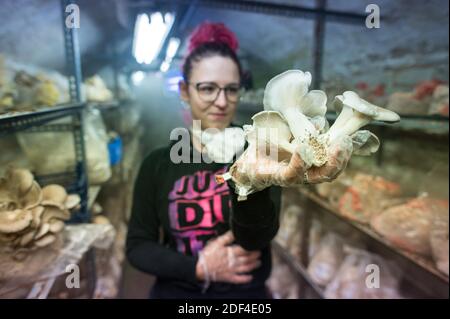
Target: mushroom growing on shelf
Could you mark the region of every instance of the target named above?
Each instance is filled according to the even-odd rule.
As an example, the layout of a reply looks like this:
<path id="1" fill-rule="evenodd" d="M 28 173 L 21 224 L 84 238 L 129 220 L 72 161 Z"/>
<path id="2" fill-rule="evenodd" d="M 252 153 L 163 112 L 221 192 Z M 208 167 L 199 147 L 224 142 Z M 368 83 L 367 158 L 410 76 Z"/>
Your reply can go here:
<path id="1" fill-rule="evenodd" d="M 30 211 L 17 209 L 13 211 L 5 212 L 0 213 L 0 232 L 7 234 L 15 233 L 23 230 L 28 227 L 31 223 L 32 219 L 32 215 Z"/>
<path id="2" fill-rule="evenodd" d="M 42 190 L 42 194 L 43 196 L 41 204 L 45 206 L 55 206 L 61 209 L 65 209 L 65 202 L 67 198 L 67 192 L 62 186 L 53 184 L 51 185 L 45 186 Z"/>
<path id="3" fill-rule="evenodd" d="M 0 245 L 11 247 L 17 251 L 19 249 L 29 249 L 31 250 L 49 245 L 55 241 L 57 236 L 65 227 L 64 221 L 70 220 L 71 214 L 71 210 L 76 209 L 80 202 L 80 196 L 75 194 L 68 195 L 64 187 L 54 184 L 41 188 L 32 175 L 28 170 L 9 168 L 3 178 L 0 178 Z"/>

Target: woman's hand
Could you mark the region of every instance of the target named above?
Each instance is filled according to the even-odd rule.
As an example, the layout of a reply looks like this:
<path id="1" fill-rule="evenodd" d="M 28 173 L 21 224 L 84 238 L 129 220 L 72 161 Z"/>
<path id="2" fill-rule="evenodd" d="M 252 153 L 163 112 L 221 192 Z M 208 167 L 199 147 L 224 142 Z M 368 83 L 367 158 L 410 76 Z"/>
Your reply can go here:
<path id="1" fill-rule="evenodd" d="M 231 245 L 235 238 L 230 230 L 226 233 L 210 241 L 199 254 L 199 260 L 196 266 L 196 271 L 197 279 L 202 281 L 221 282 L 227 282 L 237 284 L 242 284 L 250 282 L 253 278 L 248 273 L 260 266 L 261 263 L 259 259 L 261 255 L 259 251 L 247 251 L 237 245 Z"/>
<path id="2" fill-rule="evenodd" d="M 251 152 L 245 153 L 236 162 L 233 166 L 230 171 L 234 181 L 238 186 L 243 185 L 248 188 L 258 191 L 270 186 L 275 185 L 286 187 L 294 186 L 302 184 L 312 184 L 324 182 L 328 182 L 336 178 L 345 168 L 351 156 L 353 150 L 351 137 L 347 136 L 343 136 L 335 141 L 328 149 L 328 158 L 326 163 L 320 167 L 311 167 L 307 168 L 298 151 L 286 159 L 285 154 L 280 153 L 278 159 L 266 155 L 266 150 L 257 150 L 252 153 L 257 155 L 252 157 Z M 280 161 L 280 154 L 282 156 Z"/>
<path id="3" fill-rule="evenodd" d="M 338 139 L 337 139 L 335 143 L 331 145 L 328 151 L 329 154 L 327 163 L 320 167 L 310 167 L 306 172 L 304 176 L 304 183 L 309 184 L 314 184 L 332 181 L 345 169 L 351 157 L 353 151 L 353 147 L 352 138 L 349 136 L 344 136 Z"/>

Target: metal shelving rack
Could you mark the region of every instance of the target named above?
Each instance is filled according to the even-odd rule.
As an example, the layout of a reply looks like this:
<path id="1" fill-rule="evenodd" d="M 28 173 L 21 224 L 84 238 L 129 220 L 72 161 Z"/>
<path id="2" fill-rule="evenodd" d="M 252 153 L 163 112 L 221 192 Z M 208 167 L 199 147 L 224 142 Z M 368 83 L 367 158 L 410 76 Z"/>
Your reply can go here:
<path id="1" fill-rule="evenodd" d="M 324 298 L 323 290 L 314 283 L 305 269 L 309 263 L 308 253 L 309 239 L 309 231 L 313 212 L 319 214 L 324 214 L 334 219 L 336 223 L 344 223 L 363 236 L 369 245 L 370 250 L 386 257 L 394 259 L 404 271 L 404 276 L 407 281 L 427 295 L 442 298 L 449 298 L 449 278 L 439 271 L 431 260 L 395 247 L 367 226 L 352 221 L 339 214 L 336 209 L 325 200 L 306 187 L 299 190 L 299 194 L 304 200 L 306 214 L 302 228 L 301 251 L 301 260 L 297 260 L 287 251 L 276 242 L 273 246 L 274 250 L 282 260 L 288 264 L 292 270 L 302 278 L 300 282 L 300 295 L 305 294 L 305 287 L 311 288 L 319 298 Z M 393 132 L 397 131 L 401 134 L 412 132 L 424 138 L 440 137 L 448 140 L 449 122 L 448 117 L 436 116 L 405 115 L 400 122 L 392 125 L 379 122 L 370 123 L 369 127 L 378 128 L 382 137 L 386 138 L 388 132 Z M 328 113 L 327 118 L 331 124 L 338 116 L 334 113 Z M 382 165 L 382 148 L 380 148 L 377 159 L 378 165 Z M 250 110 L 258 107 L 247 103 L 246 107 Z M 416 285 L 420 281 L 420 287 Z"/>
<path id="2" fill-rule="evenodd" d="M 78 193 L 81 199 L 79 211 L 73 215 L 69 223 L 81 223 L 90 221 L 90 215 L 88 207 L 88 180 L 84 139 L 83 114 L 87 104 L 81 98 L 81 84 L 82 80 L 81 69 L 81 62 L 77 30 L 76 28 L 69 28 L 66 24 L 66 20 L 70 12 L 66 11 L 67 6 L 76 4 L 76 0 L 61 0 L 62 18 L 62 25 L 64 38 L 66 65 L 68 71 L 70 103 L 49 107 L 41 107 L 33 112 L 17 112 L 0 115 L 0 137 L 19 132 L 29 133 L 52 132 L 69 132 L 73 133 L 74 144 L 75 164 L 72 171 L 42 176 L 36 176 L 36 180 L 42 185 L 56 183 L 65 187 L 69 193 Z M 92 296 L 94 292 L 96 279 L 94 250 L 90 249 L 86 254 L 88 283 L 88 290 Z M 28 298 L 47 298 L 56 278 L 35 283 Z M 60 119 L 69 119 L 63 123 L 49 123 Z"/>
<path id="3" fill-rule="evenodd" d="M 282 245 L 275 241 L 273 241 L 271 245 L 274 251 L 280 259 L 290 267 L 290 269 L 300 277 L 300 297 L 305 295 L 305 286 L 312 288 L 314 295 L 320 299 L 325 299 L 324 289 L 315 283 L 311 278 L 308 273 L 306 268 L 303 263 L 295 259 Z"/>
<path id="4" fill-rule="evenodd" d="M 394 129 L 404 131 L 414 131 L 423 134 L 431 134 L 444 135 L 449 133 L 449 118 L 447 117 L 436 115 L 401 115 L 401 121 L 393 124 L 375 121 L 369 124 L 368 127 L 376 127 Z M 240 109 L 238 111 L 242 115 L 249 118 L 253 115 L 264 110 L 262 103 L 260 104 L 245 102 L 241 102 L 239 105 Z M 336 112 L 327 112 L 326 117 L 330 124 L 335 121 L 338 115 Z"/>
<path id="5" fill-rule="evenodd" d="M 373 248 L 388 256 L 393 258 L 410 271 L 404 273 L 405 277 L 411 281 L 417 281 L 419 278 L 424 290 L 431 295 L 436 295 L 444 298 L 448 298 L 449 294 L 448 288 L 449 278 L 436 269 L 433 262 L 429 259 L 403 250 L 395 247 L 389 242 L 376 233 L 367 226 L 349 220 L 338 213 L 336 209 L 331 206 L 327 201 L 311 191 L 304 189 L 300 189 L 300 194 L 308 200 L 309 207 L 315 212 L 324 213 L 333 218 L 339 222 L 344 222 L 361 234 L 371 243 Z"/>
<path id="6" fill-rule="evenodd" d="M 219 0 L 211 0 L 207 1 L 199 1 L 200 5 L 232 10 L 252 12 L 315 20 L 313 49 L 315 81 L 312 88 L 320 89 L 321 81 L 323 50 L 323 46 L 325 34 L 325 23 L 331 21 L 350 24 L 363 23 L 366 16 L 341 12 L 337 13 L 326 9 L 327 0 L 317 0 L 315 9 L 279 4 L 272 4 L 257 2 L 233 1 L 223 2 Z M 370 243 L 378 250 L 399 260 L 406 271 L 405 275 L 414 281 L 418 280 L 425 285 L 424 290 L 431 295 L 437 295 L 448 299 L 448 277 L 442 274 L 427 260 L 423 258 L 398 249 L 394 247 L 367 227 L 350 221 L 338 214 L 328 203 L 308 191 L 304 195 L 307 199 L 307 209 L 319 211 L 336 218 L 336 222 L 346 223 L 365 236 Z M 399 123 L 387 124 L 380 122 L 372 122 L 369 127 L 376 129 L 381 141 L 381 146 L 377 156 L 378 165 L 382 164 L 383 140 L 387 139 L 388 132 L 393 132 L 401 134 L 414 134 L 424 138 L 442 138 L 448 140 L 449 126 L 449 118 L 435 115 L 401 115 L 402 119 Z M 285 249 L 277 243 L 272 244 L 274 251 L 300 278 L 300 295 L 304 296 L 304 288 L 307 286 L 312 289 L 319 298 L 324 298 L 323 290 L 314 283 L 306 271 L 306 267 L 309 263 L 308 251 L 309 241 L 309 230 L 312 218 L 311 213 L 307 213 L 302 227 L 301 260 L 297 260 Z M 255 114 L 264 110 L 262 103 L 241 102 L 238 111 L 239 120 L 247 121 Z M 337 117 L 336 113 L 331 112 L 327 114 L 327 119 L 331 124 Z"/>
<path id="7" fill-rule="evenodd" d="M 74 141 L 75 165 L 71 171 L 62 173 L 43 176 L 36 176 L 37 181 L 42 185 L 53 183 L 58 183 L 65 187 L 71 193 L 78 193 L 81 198 L 80 210 L 74 215 L 70 222 L 74 223 L 81 222 L 86 222 L 90 220 L 89 212 L 87 208 L 87 188 L 88 182 L 87 178 L 85 148 L 83 134 L 83 112 L 85 105 L 81 98 L 81 64 L 77 33 L 77 28 L 68 28 L 65 22 L 68 14 L 65 9 L 70 4 L 76 3 L 71 0 L 61 0 L 63 19 L 62 18 L 66 61 L 69 78 L 69 85 L 70 103 L 65 104 L 52 107 L 41 107 L 37 110 L 33 112 L 16 112 L 9 114 L 0 115 L 0 137 L 19 132 L 31 133 L 48 132 L 72 132 Z M 68 118 L 71 120 L 63 124 L 53 124 L 49 122 L 64 118 Z"/>
<path id="8" fill-rule="evenodd" d="M 275 241 L 271 244 L 276 255 L 300 278 L 299 283 L 300 298 L 304 298 L 308 293 L 308 289 L 312 290 L 315 298 L 325 299 L 324 289 L 315 283 L 307 272 L 307 266 L 309 263 L 308 251 L 309 243 L 309 233 L 312 215 L 330 217 L 334 224 L 344 223 L 363 236 L 361 237 L 368 245 L 368 249 L 373 252 L 391 260 L 394 260 L 403 271 L 403 277 L 409 287 L 415 287 L 415 291 L 420 291 L 420 294 L 440 298 L 448 298 L 449 294 L 448 286 L 449 282 L 448 277 L 438 271 L 431 260 L 426 258 L 400 249 L 395 247 L 368 227 L 358 223 L 349 220 L 338 213 L 327 201 L 311 191 L 301 188 L 299 191 L 305 210 L 304 220 L 302 228 L 301 249 L 300 247 L 301 254 L 300 259 L 295 258 L 281 245 Z M 420 281 L 420 287 L 416 285 Z"/>

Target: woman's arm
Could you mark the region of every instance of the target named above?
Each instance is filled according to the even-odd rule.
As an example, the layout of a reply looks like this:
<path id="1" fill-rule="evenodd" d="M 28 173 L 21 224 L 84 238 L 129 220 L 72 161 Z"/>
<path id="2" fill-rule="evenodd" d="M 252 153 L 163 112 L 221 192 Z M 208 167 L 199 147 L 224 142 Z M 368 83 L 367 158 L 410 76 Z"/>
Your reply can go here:
<path id="1" fill-rule="evenodd" d="M 232 201 L 231 227 L 237 243 L 247 250 L 260 250 L 268 246 L 277 233 L 279 226 L 279 216 L 281 201 L 281 188 L 273 186 L 248 196 L 247 200 L 243 201 L 238 201 L 234 190 L 230 190 Z"/>
<path id="2" fill-rule="evenodd" d="M 174 251 L 166 247 L 159 243 L 159 233 L 160 223 L 155 206 L 155 194 L 158 181 L 156 173 L 159 168 L 157 164 L 161 162 L 163 153 L 160 151 L 154 151 L 144 161 L 141 167 L 135 184 L 131 217 L 129 222 L 126 246 L 126 255 L 131 265 L 144 272 L 152 274 L 159 277 L 177 279 L 194 283 L 198 283 L 196 276 L 196 270 L 197 258 Z"/>

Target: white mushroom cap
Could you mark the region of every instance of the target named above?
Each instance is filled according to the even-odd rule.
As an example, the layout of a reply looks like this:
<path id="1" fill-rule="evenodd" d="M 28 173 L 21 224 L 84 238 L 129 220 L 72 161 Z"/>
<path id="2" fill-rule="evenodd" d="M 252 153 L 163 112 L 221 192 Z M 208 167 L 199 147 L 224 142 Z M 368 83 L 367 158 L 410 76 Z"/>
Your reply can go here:
<path id="1" fill-rule="evenodd" d="M 334 105 L 337 112 L 340 113 L 343 107 L 347 106 L 371 118 L 376 121 L 392 122 L 396 122 L 400 121 L 400 116 L 396 113 L 392 111 L 379 107 L 361 98 L 360 98 L 358 94 L 352 91 L 347 91 L 340 95 L 335 98 L 336 103 Z"/>
<path id="2" fill-rule="evenodd" d="M 9 168 L 4 178 L 0 178 L 0 212 L 11 211 L 17 209 L 29 209 L 38 205 L 41 199 L 41 190 L 38 184 L 33 180 L 33 176 L 29 171 L 21 169 L 15 169 Z"/>
<path id="3" fill-rule="evenodd" d="M 42 190 L 43 196 L 42 201 L 48 203 L 54 203 L 60 205 L 64 205 L 65 202 L 67 198 L 67 193 L 64 187 L 60 186 L 61 185 L 51 184 L 53 185 L 48 185 L 43 188 Z"/>
<path id="4" fill-rule="evenodd" d="M 37 227 L 40 225 L 41 217 L 44 211 L 45 210 L 43 206 L 37 206 L 33 208 L 32 207 L 31 212 L 33 217 L 32 222 L 32 227 Z"/>
<path id="5" fill-rule="evenodd" d="M 38 183 L 34 181 L 31 187 L 28 192 L 21 197 L 20 200 L 21 207 L 25 208 L 26 209 L 30 209 L 37 206 L 41 202 L 42 198 L 42 191 Z"/>
<path id="6" fill-rule="evenodd" d="M 0 178 L 0 212 L 10 211 L 19 208 L 18 206 L 19 206 L 17 202 L 17 194 L 13 194 L 13 193 L 7 179 L 3 178 Z"/>
<path id="7" fill-rule="evenodd" d="M 62 231 L 65 225 L 63 221 L 54 219 L 50 221 L 50 232 L 54 233 L 58 233 L 58 232 Z"/>
<path id="8" fill-rule="evenodd" d="M 66 220 L 70 219 L 71 213 L 67 210 L 62 210 L 56 207 L 52 206 L 45 206 L 45 209 L 43 213 L 41 218 L 43 223 L 47 223 L 53 218 L 61 220 Z"/>
<path id="9" fill-rule="evenodd" d="M 371 132 L 366 130 L 359 130 L 351 136 L 353 144 L 353 153 L 357 155 L 368 156 L 378 151 L 380 144 L 380 142 L 377 136 Z"/>
<path id="10" fill-rule="evenodd" d="M 101 215 L 100 215 L 94 217 L 93 222 L 95 224 L 111 224 L 110 220 L 105 216 Z"/>
<path id="11" fill-rule="evenodd" d="M 336 96 L 334 103 L 336 109 L 340 114 L 327 133 L 330 136 L 330 143 L 339 136 L 344 135 L 351 135 L 358 131 L 362 127 L 374 120 L 388 122 L 396 122 L 400 120 L 399 114 L 372 104 L 362 99 L 355 92 L 347 91 L 340 96 Z"/>
<path id="12" fill-rule="evenodd" d="M 303 72 L 300 70 L 288 70 L 276 76 L 269 81 L 265 87 L 263 103 L 265 110 L 273 110 L 282 112 L 282 109 L 288 107 L 299 107 L 302 99 L 307 94 L 309 86 L 311 83 L 311 74 L 308 72 Z"/>
<path id="13" fill-rule="evenodd" d="M 52 243 L 56 240 L 56 236 L 52 234 L 47 234 L 47 235 L 38 240 L 34 242 L 34 245 L 38 247 L 44 247 L 51 244 Z"/>
<path id="14" fill-rule="evenodd" d="M 71 194 L 67 196 L 65 203 L 65 208 L 71 210 L 75 208 L 80 202 L 81 200 L 79 195 L 77 194 Z"/>
<path id="15" fill-rule="evenodd" d="M 20 237 L 20 241 L 19 245 L 22 247 L 26 246 L 32 242 L 35 236 L 37 230 L 35 229 L 31 229 L 25 233 Z"/>
<path id="16" fill-rule="evenodd" d="M 264 138 L 264 142 L 273 144 L 291 153 L 292 154 L 295 150 L 295 146 L 290 143 L 292 136 L 291 132 L 287 123 L 280 113 L 275 111 L 263 111 L 256 114 L 252 117 L 253 123 L 252 130 L 248 133 L 249 137 L 249 140 L 252 140 L 260 142 L 259 139 Z"/>
<path id="17" fill-rule="evenodd" d="M 9 184 L 17 191 L 19 196 L 23 195 L 28 192 L 32 185 L 34 180 L 34 178 L 32 174 L 29 170 L 23 169 L 19 169 L 9 168 L 6 173 L 5 177 Z"/>
<path id="18" fill-rule="evenodd" d="M 302 113 L 309 117 L 315 117 L 317 116 L 324 117 L 326 113 L 327 109 L 326 102 L 327 104 L 327 96 L 325 92 L 320 90 L 311 90 L 303 97 L 300 103 L 300 106 Z"/>
<path id="19" fill-rule="evenodd" d="M 13 211 L 5 212 L 0 213 L 0 233 L 13 233 L 21 231 L 28 227 L 31 223 L 32 219 L 32 215 L 30 211 L 26 210 L 22 210 L 18 209 Z"/>
<path id="20" fill-rule="evenodd" d="M 308 141 L 310 137 L 315 137 L 319 134 L 312 123 L 308 119 L 308 117 L 320 116 L 324 116 L 326 109 L 326 96 L 324 92 L 318 91 L 312 91 L 308 93 L 308 89 L 311 82 L 311 74 L 308 72 L 305 73 L 299 70 L 289 70 L 272 78 L 266 86 L 264 94 L 264 106 L 265 110 L 270 110 L 279 111 L 283 116 L 287 122 L 295 139 L 295 143 L 300 144 Z"/>
<path id="21" fill-rule="evenodd" d="M 36 234 L 35 233 L 34 239 L 38 239 L 42 237 L 47 234 L 50 230 L 50 224 L 48 223 L 42 223 L 40 227 Z"/>

